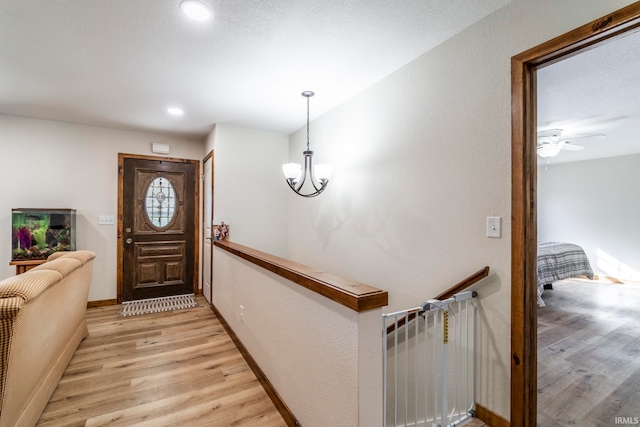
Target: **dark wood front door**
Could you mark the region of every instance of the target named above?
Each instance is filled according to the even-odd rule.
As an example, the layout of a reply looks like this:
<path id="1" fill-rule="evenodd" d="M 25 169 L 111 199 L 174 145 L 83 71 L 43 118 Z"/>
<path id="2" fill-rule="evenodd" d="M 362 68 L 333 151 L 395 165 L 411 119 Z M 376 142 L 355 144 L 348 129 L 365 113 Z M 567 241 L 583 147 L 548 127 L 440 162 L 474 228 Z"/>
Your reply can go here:
<path id="1" fill-rule="evenodd" d="M 121 273 L 121 300 L 127 301 L 183 294 L 194 293 L 196 209 L 197 194 L 196 185 L 196 164 L 192 161 L 146 158 L 133 158 L 121 157 L 121 219 L 119 241 L 122 256 Z"/>

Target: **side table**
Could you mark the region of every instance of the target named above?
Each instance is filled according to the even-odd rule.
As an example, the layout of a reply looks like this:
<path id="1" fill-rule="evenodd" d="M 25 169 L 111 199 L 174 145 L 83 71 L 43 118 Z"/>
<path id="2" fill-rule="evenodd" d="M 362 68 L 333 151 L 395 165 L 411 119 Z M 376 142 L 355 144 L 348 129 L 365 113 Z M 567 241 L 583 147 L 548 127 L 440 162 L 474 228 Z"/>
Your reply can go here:
<path id="1" fill-rule="evenodd" d="M 24 273 L 32 268 L 37 266 L 46 262 L 46 258 L 41 260 L 34 260 L 16 261 L 12 261 L 11 260 L 10 265 L 15 265 L 16 267 L 16 275 L 18 275 Z"/>

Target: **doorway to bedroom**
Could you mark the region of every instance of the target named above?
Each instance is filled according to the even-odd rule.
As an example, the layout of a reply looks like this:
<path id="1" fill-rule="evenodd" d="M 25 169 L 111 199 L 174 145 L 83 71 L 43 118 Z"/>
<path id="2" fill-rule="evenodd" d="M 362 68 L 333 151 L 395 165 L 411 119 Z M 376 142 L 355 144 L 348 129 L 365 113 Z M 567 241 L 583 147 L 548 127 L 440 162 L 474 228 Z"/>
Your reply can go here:
<path id="1" fill-rule="evenodd" d="M 511 425 L 523 426 L 546 425 L 614 425 L 616 419 L 640 416 L 640 407 L 634 397 L 640 385 L 640 364 L 636 365 L 640 327 L 636 305 L 640 297 L 629 296 L 620 284 L 611 279 L 636 269 L 621 244 L 614 246 L 608 241 L 616 232 L 611 216 L 601 219 L 603 211 L 620 213 L 630 209 L 610 199 L 622 194 L 624 185 L 611 181 L 612 176 L 620 176 L 626 168 L 618 164 L 612 167 L 603 163 L 638 156 L 638 151 L 613 154 L 605 161 L 594 157 L 559 161 L 572 155 L 593 156 L 598 150 L 598 143 L 614 140 L 614 125 L 637 123 L 635 141 L 640 140 L 639 103 L 634 103 L 635 110 L 624 112 L 622 98 L 638 99 L 638 95 L 628 83 L 615 99 L 613 84 L 625 79 L 619 76 L 608 82 L 605 78 L 610 71 L 586 84 L 590 66 L 603 64 L 592 56 L 604 52 L 624 61 L 637 54 L 621 54 L 620 46 L 632 42 L 640 25 L 640 3 L 636 3 L 516 56 L 512 60 L 512 218 L 512 314 Z M 537 243 L 544 240 L 558 240 L 577 244 L 590 256 L 598 281 L 580 278 L 567 283 L 554 283 L 554 288 L 541 295 L 547 308 L 538 308 L 536 275 Z M 544 90 L 545 73 L 572 67 L 574 62 L 587 61 L 567 76 L 571 83 L 582 83 L 582 92 L 604 92 L 610 96 L 605 101 L 573 101 L 565 89 Z M 541 313 L 549 307 L 573 312 L 546 316 Z M 586 292 L 588 286 L 607 286 L 614 292 Z M 595 302 L 586 302 L 583 293 L 592 297 L 596 294 Z M 640 227 L 625 230 L 628 238 Z M 588 107 L 606 107 L 604 114 Z M 591 139 L 577 137 L 589 134 Z M 587 202 L 598 204 L 587 208 Z"/>
<path id="2" fill-rule="evenodd" d="M 538 355 L 537 394 L 538 400 L 537 421 L 539 425 L 565 424 L 570 425 L 611 425 L 615 416 L 639 416 L 640 405 L 633 396 L 640 383 L 640 289 L 640 219 L 636 213 L 640 207 L 640 200 L 636 196 L 640 179 L 640 88 L 640 32 L 610 42 L 537 70 L 537 227 L 538 319 L 537 323 Z"/>

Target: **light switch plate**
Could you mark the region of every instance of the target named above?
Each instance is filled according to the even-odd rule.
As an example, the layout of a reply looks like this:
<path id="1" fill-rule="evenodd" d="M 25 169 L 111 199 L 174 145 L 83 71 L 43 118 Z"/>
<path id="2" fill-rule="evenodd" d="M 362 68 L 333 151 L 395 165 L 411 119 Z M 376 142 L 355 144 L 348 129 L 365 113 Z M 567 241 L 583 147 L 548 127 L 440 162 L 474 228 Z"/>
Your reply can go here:
<path id="1" fill-rule="evenodd" d="M 494 238 L 501 238 L 501 217 L 487 217 L 487 237 Z"/>

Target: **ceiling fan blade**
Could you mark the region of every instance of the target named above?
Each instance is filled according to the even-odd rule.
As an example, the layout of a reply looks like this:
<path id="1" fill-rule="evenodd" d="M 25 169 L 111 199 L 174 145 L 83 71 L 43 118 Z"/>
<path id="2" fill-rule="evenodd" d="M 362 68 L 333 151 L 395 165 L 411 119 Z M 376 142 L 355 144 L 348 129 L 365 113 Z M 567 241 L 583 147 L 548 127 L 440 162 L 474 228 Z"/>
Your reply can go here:
<path id="1" fill-rule="evenodd" d="M 582 119 L 566 121 L 562 120 L 556 120 L 547 124 L 549 126 L 559 127 L 566 130 L 581 129 L 596 129 L 621 122 L 631 121 L 629 122 L 640 120 L 640 114 L 631 114 L 615 116 L 609 116 L 601 114 Z"/>
<path id="2" fill-rule="evenodd" d="M 595 120 L 596 125 L 597 124 L 608 124 L 617 122 L 630 120 L 637 119 L 639 115 L 635 114 L 630 114 L 632 115 L 624 115 L 598 119 L 600 120 Z"/>
<path id="3" fill-rule="evenodd" d="M 594 133 L 590 134 L 580 134 L 572 136 L 571 136 L 567 139 L 574 140 L 578 139 L 597 138 L 601 138 L 606 137 L 606 134 L 600 133 Z M 568 142 L 570 141 L 566 140 L 564 141 Z"/>
<path id="4" fill-rule="evenodd" d="M 586 147 L 584 146 L 570 143 L 569 141 L 565 141 L 561 148 L 562 150 L 571 151 L 579 151 L 584 149 Z"/>

